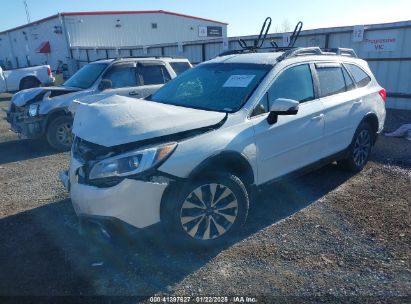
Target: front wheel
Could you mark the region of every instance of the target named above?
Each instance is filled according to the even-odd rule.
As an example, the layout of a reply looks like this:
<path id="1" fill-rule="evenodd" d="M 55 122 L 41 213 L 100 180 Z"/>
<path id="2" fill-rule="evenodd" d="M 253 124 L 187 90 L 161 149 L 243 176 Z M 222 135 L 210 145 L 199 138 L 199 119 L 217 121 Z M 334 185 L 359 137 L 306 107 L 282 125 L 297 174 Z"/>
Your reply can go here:
<path id="1" fill-rule="evenodd" d="M 361 123 L 357 129 L 353 138 L 350 148 L 349 154 L 347 158 L 343 160 L 339 161 L 339 163 L 343 168 L 353 172 L 358 172 L 362 170 L 367 163 L 369 159 L 373 142 L 373 135 L 372 130 L 369 124 L 365 123 Z"/>
<path id="2" fill-rule="evenodd" d="M 73 121 L 72 117 L 68 116 L 61 116 L 54 119 L 47 128 L 47 132 L 46 136 L 47 140 L 51 147 L 58 151 L 69 151 L 71 147 L 73 138 L 72 131 L 72 127 Z"/>
<path id="3" fill-rule="evenodd" d="M 172 238 L 179 243 L 196 247 L 208 247 L 220 244 L 229 240 L 235 233 L 244 224 L 247 217 L 249 206 L 249 200 L 247 191 L 244 185 L 240 179 L 234 175 L 226 173 L 199 179 L 188 183 L 183 189 L 180 195 L 176 197 L 170 197 L 164 205 L 163 216 L 163 225 Z"/>

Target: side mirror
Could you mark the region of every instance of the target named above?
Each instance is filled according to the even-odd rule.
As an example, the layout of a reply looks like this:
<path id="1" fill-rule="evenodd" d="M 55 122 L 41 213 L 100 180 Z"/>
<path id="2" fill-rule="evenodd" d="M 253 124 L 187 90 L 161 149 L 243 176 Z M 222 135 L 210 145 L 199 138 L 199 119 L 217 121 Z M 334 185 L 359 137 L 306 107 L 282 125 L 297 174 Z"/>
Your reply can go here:
<path id="1" fill-rule="evenodd" d="M 281 98 L 277 98 L 279 99 L 269 101 L 269 105 L 270 109 L 270 113 L 267 119 L 269 124 L 274 124 L 276 123 L 278 119 L 278 115 L 296 115 L 298 111 L 299 107 L 299 102 L 295 100 Z"/>
<path id="2" fill-rule="evenodd" d="M 100 91 L 102 91 L 112 88 L 112 81 L 108 79 L 102 79 L 100 83 L 98 88 L 99 88 Z"/>

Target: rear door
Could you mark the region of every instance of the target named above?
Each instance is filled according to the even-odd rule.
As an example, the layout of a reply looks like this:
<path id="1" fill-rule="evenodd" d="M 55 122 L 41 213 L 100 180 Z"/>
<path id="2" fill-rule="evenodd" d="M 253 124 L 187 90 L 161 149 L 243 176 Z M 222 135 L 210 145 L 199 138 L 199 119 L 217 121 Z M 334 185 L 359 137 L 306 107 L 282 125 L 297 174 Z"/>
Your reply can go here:
<path id="1" fill-rule="evenodd" d="M 357 127 L 368 112 L 375 107 L 374 105 L 376 94 L 379 101 L 380 101 L 380 96 L 378 96 L 376 92 L 378 89 L 370 87 L 371 78 L 363 69 L 358 66 L 354 64 L 348 63 L 344 63 L 343 65 L 350 74 L 355 83 L 357 89 L 353 92 L 353 96 L 354 102 L 350 117 L 352 126 L 353 128 L 352 133 L 353 135 Z"/>
<path id="2" fill-rule="evenodd" d="M 351 118 L 357 107 L 359 100 L 355 93 L 355 86 L 350 76 L 340 63 L 315 63 L 320 98 L 324 106 L 325 121 L 323 149 L 325 157 L 332 155 L 345 149 L 351 143 L 353 131 L 353 126 Z"/>

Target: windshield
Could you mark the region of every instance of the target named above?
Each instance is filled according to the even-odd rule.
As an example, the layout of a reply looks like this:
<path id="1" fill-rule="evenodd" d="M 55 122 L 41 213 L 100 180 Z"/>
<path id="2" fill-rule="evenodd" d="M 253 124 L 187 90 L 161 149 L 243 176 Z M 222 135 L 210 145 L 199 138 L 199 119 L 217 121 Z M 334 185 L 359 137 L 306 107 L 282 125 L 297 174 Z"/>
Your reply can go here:
<path id="1" fill-rule="evenodd" d="M 189 70 L 179 76 L 164 86 L 149 98 L 153 101 L 180 106 L 214 111 L 227 112 L 235 112 L 239 110 L 251 95 L 268 72 L 272 67 L 271 65 L 253 64 L 241 64 L 218 63 L 214 64 L 205 64 Z"/>
<path id="2" fill-rule="evenodd" d="M 85 89 L 90 87 L 97 79 L 105 69 L 109 65 L 105 63 L 94 63 L 90 64 L 84 66 L 65 82 L 64 81 L 63 86 L 70 87 L 75 87 Z"/>

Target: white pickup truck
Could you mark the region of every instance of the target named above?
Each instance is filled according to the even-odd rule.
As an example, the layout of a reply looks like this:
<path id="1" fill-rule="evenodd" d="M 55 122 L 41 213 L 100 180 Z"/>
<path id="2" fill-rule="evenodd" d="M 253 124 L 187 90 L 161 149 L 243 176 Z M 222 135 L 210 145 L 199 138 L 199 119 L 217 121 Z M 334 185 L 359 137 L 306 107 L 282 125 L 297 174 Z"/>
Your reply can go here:
<path id="1" fill-rule="evenodd" d="M 13 92 L 21 90 L 35 87 L 39 87 L 41 85 L 49 85 L 53 84 L 54 80 L 51 69 L 49 65 L 42 65 L 38 66 L 17 69 L 5 70 L 0 66 L 0 93 L 9 92 Z"/>

